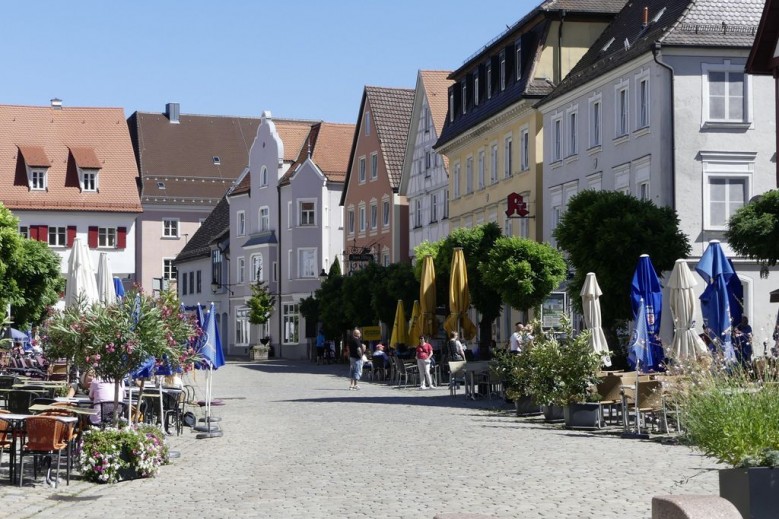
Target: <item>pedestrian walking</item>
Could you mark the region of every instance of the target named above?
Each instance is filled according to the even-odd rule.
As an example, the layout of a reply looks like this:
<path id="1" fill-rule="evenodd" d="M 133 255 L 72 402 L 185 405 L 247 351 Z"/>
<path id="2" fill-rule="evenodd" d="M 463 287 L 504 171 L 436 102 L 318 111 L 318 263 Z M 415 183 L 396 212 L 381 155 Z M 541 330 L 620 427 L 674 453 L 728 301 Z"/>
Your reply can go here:
<path id="1" fill-rule="evenodd" d="M 362 359 L 365 348 L 361 341 L 361 331 L 355 327 L 348 342 L 348 351 L 350 366 L 350 383 L 349 390 L 359 390 L 360 388 L 358 384 L 362 373 L 363 362 Z"/>
<path id="2" fill-rule="evenodd" d="M 433 354 L 432 346 L 426 341 L 424 336 L 419 336 L 419 343 L 416 348 L 416 355 L 420 380 L 420 390 L 425 390 L 433 387 L 430 371 L 432 354 Z"/>

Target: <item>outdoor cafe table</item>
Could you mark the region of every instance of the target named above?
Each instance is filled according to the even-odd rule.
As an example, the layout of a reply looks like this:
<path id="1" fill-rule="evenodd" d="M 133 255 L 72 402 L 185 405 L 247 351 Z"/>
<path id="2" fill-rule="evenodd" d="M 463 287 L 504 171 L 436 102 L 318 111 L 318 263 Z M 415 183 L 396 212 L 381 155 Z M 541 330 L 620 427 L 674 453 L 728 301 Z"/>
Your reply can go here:
<path id="1" fill-rule="evenodd" d="M 15 479 L 16 447 L 17 436 L 25 431 L 24 423 L 28 418 L 36 416 L 31 414 L 18 414 L 9 413 L 5 414 L 0 414 L 0 420 L 8 422 L 8 428 L 7 433 L 11 434 L 12 441 L 9 459 L 9 480 L 12 485 Z M 58 420 L 67 424 L 75 424 L 79 419 L 74 416 L 53 416 Z M 24 445 L 22 441 L 20 448 Z M 50 406 L 42 406 L 45 407 L 52 407 Z"/>
<path id="2" fill-rule="evenodd" d="M 476 380 L 478 376 L 489 372 L 491 361 L 470 361 L 465 364 L 463 368 L 465 373 L 466 386 L 465 393 L 466 398 L 476 399 L 478 395 L 476 391 Z"/>

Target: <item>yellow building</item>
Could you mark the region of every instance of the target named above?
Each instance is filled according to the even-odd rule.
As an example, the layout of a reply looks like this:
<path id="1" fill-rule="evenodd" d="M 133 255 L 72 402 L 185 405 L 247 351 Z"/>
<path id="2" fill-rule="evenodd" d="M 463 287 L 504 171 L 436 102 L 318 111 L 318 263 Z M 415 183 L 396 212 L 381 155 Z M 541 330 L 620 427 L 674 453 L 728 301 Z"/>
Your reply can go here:
<path id="1" fill-rule="evenodd" d="M 474 55 L 448 77 L 454 81 L 448 92 L 448 113 L 441 136 L 435 146 L 436 151 L 446 156 L 449 162 L 449 207 L 450 229 L 475 226 L 489 222 L 496 222 L 505 234 L 540 240 L 542 226 L 541 193 L 543 165 L 542 116 L 533 106 L 552 90 L 580 59 L 624 4 L 626 0 L 606 0 L 595 2 L 584 0 L 545 1 Z M 514 321 L 529 318 L 505 308 L 501 322 L 494 325 L 493 338 L 500 344 L 507 341 Z"/>

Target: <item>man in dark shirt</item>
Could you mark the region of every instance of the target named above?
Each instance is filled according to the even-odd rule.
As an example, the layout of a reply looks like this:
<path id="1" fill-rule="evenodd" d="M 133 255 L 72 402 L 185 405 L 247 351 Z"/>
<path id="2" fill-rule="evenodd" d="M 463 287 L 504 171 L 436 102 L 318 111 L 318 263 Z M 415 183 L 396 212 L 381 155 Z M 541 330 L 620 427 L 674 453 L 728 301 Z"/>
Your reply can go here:
<path id="1" fill-rule="evenodd" d="M 361 340 L 361 331 L 356 328 L 353 331 L 351 336 L 348 341 L 348 346 L 350 366 L 350 383 L 349 390 L 359 390 L 360 388 L 358 384 L 362 371 L 362 356 L 365 350 Z"/>

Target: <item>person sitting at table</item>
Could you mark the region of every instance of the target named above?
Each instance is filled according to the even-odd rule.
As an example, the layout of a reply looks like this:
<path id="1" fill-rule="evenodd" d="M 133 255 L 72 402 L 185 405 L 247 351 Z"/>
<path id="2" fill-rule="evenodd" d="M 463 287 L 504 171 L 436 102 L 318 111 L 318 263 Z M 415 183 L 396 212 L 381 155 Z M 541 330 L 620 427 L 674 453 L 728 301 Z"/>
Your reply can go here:
<path id="1" fill-rule="evenodd" d="M 385 348 L 383 344 L 379 343 L 376 346 L 374 351 L 372 355 L 372 361 L 381 363 L 385 368 L 388 367 L 389 362 L 389 358 L 385 352 Z"/>
<path id="2" fill-rule="evenodd" d="M 114 402 L 116 386 L 114 382 L 105 380 L 95 375 L 93 371 L 88 377 L 90 381 L 89 386 L 89 397 L 93 404 L 93 408 L 100 409 L 100 402 Z M 90 417 L 91 423 L 96 425 L 101 423 L 102 417 L 98 414 Z M 122 380 L 119 389 L 120 402 L 124 393 L 124 385 Z"/>

